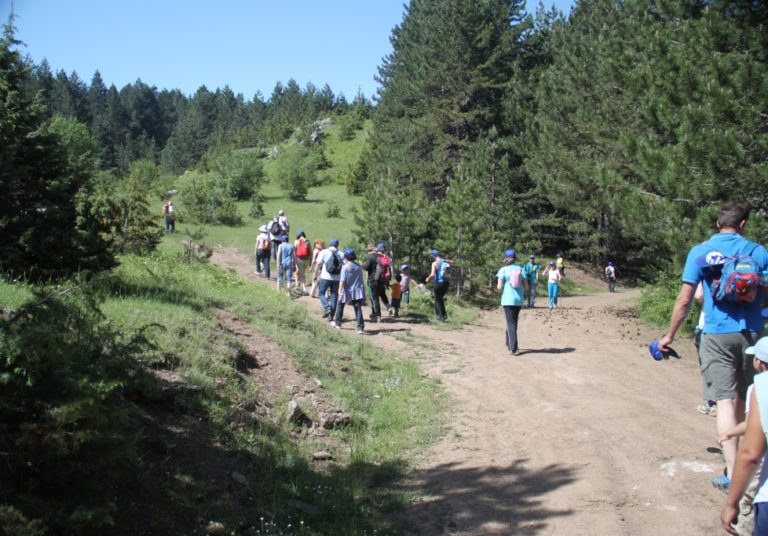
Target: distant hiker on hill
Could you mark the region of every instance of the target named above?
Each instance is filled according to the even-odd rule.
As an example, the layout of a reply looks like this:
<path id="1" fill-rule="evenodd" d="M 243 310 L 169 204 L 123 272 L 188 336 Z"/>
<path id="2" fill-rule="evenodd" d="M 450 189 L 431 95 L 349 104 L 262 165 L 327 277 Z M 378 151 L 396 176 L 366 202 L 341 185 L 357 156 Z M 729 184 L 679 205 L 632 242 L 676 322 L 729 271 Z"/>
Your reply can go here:
<path id="1" fill-rule="evenodd" d="M 171 234 L 175 232 L 175 227 L 174 208 L 173 201 L 169 200 L 163 207 L 163 212 L 165 219 L 165 224 L 167 233 Z"/>
<path id="2" fill-rule="evenodd" d="M 284 210 L 280 209 L 277 214 L 277 220 L 280 227 L 281 233 L 290 236 L 290 225 L 288 219 L 285 215 Z"/>
<path id="3" fill-rule="evenodd" d="M 300 230 L 297 234 L 294 244 L 294 248 L 296 259 L 296 266 L 295 279 L 297 287 L 301 289 L 303 294 L 307 295 L 306 282 L 306 273 L 309 268 L 312 258 L 312 249 L 304 231 Z"/>
<path id="4" fill-rule="evenodd" d="M 371 309 L 370 318 L 373 322 L 377 322 L 381 320 L 381 302 L 389 309 L 392 309 L 386 294 L 386 286 L 384 272 L 385 269 L 381 263 L 382 256 L 386 256 L 383 252 L 383 243 L 376 246 L 370 244 L 367 249 L 368 256 L 362 266 L 362 269 L 367 272 L 367 281 L 369 297 L 371 302 Z M 390 262 L 390 275 L 391 273 L 391 260 Z"/>
<path id="5" fill-rule="evenodd" d="M 615 292 L 616 278 L 616 270 L 612 261 L 609 261 L 605 269 L 605 275 L 608 285 L 609 292 Z"/>
<path id="6" fill-rule="evenodd" d="M 338 301 L 334 318 L 330 323 L 336 328 L 340 328 L 343 316 L 343 312 L 345 304 L 350 303 L 354 307 L 357 333 L 364 334 L 364 321 L 362 309 L 362 304 L 365 294 L 362 271 L 361 267 L 356 261 L 356 255 L 354 249 L 348 248 L 344 250 L 345 262 L 341 269 L 338 293 Z"/>
<path id="7" fill-rule="evenodd" d="M 321 252 L 325 249 L 325 245 L 323 241 L 317 238 L 313 243 L 313 249 L 312 258 L 310 266 L 310 273 L 313 280 L 310 291 L 310 297 L 317 297 L 317 291 L 318 287 L 317 280 L 313 277 L 316 271 L 317 265 L 317 259 Z"/>
<path id="8" fill-rule="evenodd" d="M 527 298 L 527 307 L 531 308 L 535 307 L 535 303 L 537 292 L 538 281 L 540 270 L 540 266 L 535 259 L 535 255 L 531 254 L 527 263 L 523 266 L 522 271 L 525 287 L 525 291 Z"/>
<path id="9" fill-rule="evenodd" d="M 283 233 L 277 217 L 276 215 L 271 221 L 266 224 L 269 233 L 272 246 L 272 259 L 275 260 L 277 259 L 277 250 L 281 243 L 280 238 Z"/>
<path id="10" fill-rule="evenodd" d="M 296 268 L 296 260 L 294 247 L 289 241 L 288 235 L 279 235 L 280 243 L 277 254 L 278 271 L 277 282 L 277 290 L 281 290 L 281 282 L 284 282 L 288 291 L 290 292 L 292 279 Z"/>
<path id="11" fill-rule="evenodd" d="M 514 249 L 507 249 L 504 254 L 503 266 L 497 271 L 497 289 L 502 291 L 501 302 L 504 311 L 506 322 L 506 345 L 510 353 L 518 356 L 519 350 L 517 331 L 518 320 L 521 308 L 524 302 L 524 294 L 523 271 L 520 266 L 516 264 L 516 253 Z"/>
<path id="12" fill-rule="evenodd" d="M 682 274 L 682 285 L 673 307 L 668 331 L 658 342 L 659 349 L 665 351 L 672 342 L 689 311 L 698 283 L 704 283 L 704 324 L 699 351 L 702 373 L 708 388 L 708 394 L 717 404 L 717 433 L 723 434 L 744 419 L 744 401 L 747 387 L 752 381 L 754 374 L 752 359 L 744 351 L 755 343 L 765 329 L 761 309 L 766 293 L 759 286 L 760 275 L 768 268 L 768 252 L 763 246 L 748 240 L 742 236 L 750 211 L 749 205 L 727 201 L 721 206 L 716 223 L 718 230 L 710 239 L 693 247 L 688 254 Z M 722 443 L 722 451 L 726 464 L 726 474 L 714 476 L 711 483 L 719 489 L 729 490 L 739 439 L 733 438 Z M 724 280 L 735 284 L 719 284 Z"/>
<path id="13" fill-rule="evenodd" d="M 557 307 L 559 291 L 559 283 L 562 278 L 562 276 L 557 266 L 556 262 L 550 262 L 546 269 L 544 271 L 542 276 L 548 276 L 548 290 L 549 308 L 552 309 Z"/>
<path id="14" fill-rule="evenodd" d="M 560 251 L 559 250 L 556 254 L 555 264 L 559 272 L 561 277 L 565 276 L 564 270 L 565 272 L 564 254 Z"/>
<path id="15" fill-rule="evenodd" d="M 329 242 L 329 247 L 321 252 L 317 259 L 317 266 L 313 278 L 319 282 L 319 298 L 324 309 L 323 318 L 333 319 L 336 309 L 338 297 L 338 291 L 340 280 L 340 275 L 343 262 L 342 254 L 338 251 L 339 241 L 333 237 Z M 326 299 L 326 290 L 331 294 Z"/>
<path id="16" fill-rule="evenodd" d="M 425 284 L 434 279 L 434 290 L 436 318 L 438 322 L 447 322 L 447 314 L 445 304 L 445 296 L 448 290 L 449 286 L 451 263 L 442 256 L 436 249 L 432 249 L 429 254 L 432 261 L 430 273 L 425 280 Z"/>
<path id="17" fill-rule="evenodd" d="M 259 229 L 259 234 L 257 235 L 255 247 L 256 261 L 256 273 L 261 274 L 268 280 L 270 277 L 270 262 L 271 240 L 266 225 L 262 225 Z"/>

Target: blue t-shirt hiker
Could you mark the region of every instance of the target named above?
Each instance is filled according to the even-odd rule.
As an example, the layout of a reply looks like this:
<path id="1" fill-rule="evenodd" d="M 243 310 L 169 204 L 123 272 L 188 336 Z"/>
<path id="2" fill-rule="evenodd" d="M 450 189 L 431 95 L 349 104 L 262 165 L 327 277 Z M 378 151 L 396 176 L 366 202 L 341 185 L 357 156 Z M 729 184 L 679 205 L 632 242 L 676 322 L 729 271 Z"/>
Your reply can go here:
<path id="1" fill-rule="evenodd" d="M 752 383 L 754 372 L 751 357 L 744 351 L 754 344 L 763 332 L 764 324 L 761 312 L 766 293 L 763 287 L 752 293 L 752 301 L 731 301 L 715 296 L 714 292 L 726 271 L 727 259 L 745 259 L 743 264 L 755 267 L 754 271 L 764 276 L 768 267 L 768 252 L 764 247 L 741 236 L 751 210 L 743 203 L 727 202 L 721 206 L 717 221 L 718 232 L 711 236 L 709 240 L 695 246 L 689 251 L 682 275 L 682 286 L 674 305 L 668 332 L 659 339 L 659 349 L 666 351 L 686 316 L 692 302 L 696 287 L 701 283 L 704 291 L 704 322 L 699 349 L 699 359 L 707 398 L 717 401 L 718 421 L 718 436 L 724 434 L 732 424 L 744 420 L 744 400 L 748 385 Z M 717 488 L 728 489 L 738 444 L 737 437 L 721 443 L 726 465 L 726 474 L 713 477 L 712 482 Z"/>
<path id="2" fill-rule="evenodd" d="M 503 266 L 497 271 L 497 289 L 501 291 L 501 305 L 505 314 L 506 326 L 506 345 L 509 352 L 515 355 L 519 354 L 519 347 L 517 333 L 518 318 L 524 301 L 524 293 L 523 270 L 516 262 L 516 253 L 514 249 L 507 249 L 504 253 Z"/>

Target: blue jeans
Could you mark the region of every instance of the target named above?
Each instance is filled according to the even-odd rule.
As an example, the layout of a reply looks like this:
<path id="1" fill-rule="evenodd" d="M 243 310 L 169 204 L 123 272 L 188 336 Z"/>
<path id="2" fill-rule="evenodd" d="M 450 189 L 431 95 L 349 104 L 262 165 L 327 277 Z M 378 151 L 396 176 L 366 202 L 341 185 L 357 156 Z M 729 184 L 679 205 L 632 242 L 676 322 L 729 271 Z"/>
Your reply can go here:
<path id="1" fill-rule="evenodd" d="M 338 291 L 340 283 L 339 281 L 320 279 L 318 288 L 319 298 L 324 309 L 330 316 L 332 318 L 336 310 L 338 298 Z M 326 291 L 330 290 L 330 301 L 326 297 Z"/>
<path id="2" fill-rule="evenodd" d="M 354 300 L 347 302 L 354 307 L 356 323 L 357 330 L 364 330 L 364 322 L 362 308 L 362 304 L 363 300 L 361 299 L 359 300 Z M 342 320 L 345 303 L 343 302 L 338 302 L 335 313 L 334 320 L 338 326 L 340 325 Z"/>
<path id="3" fill-rule="evenodd" d="M 548 287 L 549 307 L 555 307 L 557 306 L 559 286 L 558 283 L 552 282 L 548 282 Z"/>
<path id="4" fill-rule="evenodd" d="M 258 250 L 256 254 L 256 270 L 260 272 L 263 266 L 265 276 L 268 280 L 270 276 L 270 251 Z"/>
<path id="5" fill-rule="evenodd" d="M 535 307 L 535 302 L 537 294 L 537 283 L 529 282 L 529 286 L 527 300 L 527 304 L 529 308 Z"/>
<path id="6" fill-rule="evenodd" d="M 759 502 L 753 504 L 754 513 L 755 527 L 753 534 L 760 535 L 768 534 L 768 503 Z"/>
<path id="7" fill-rule="evenodd" d="M 290 284 L 292 277 L 293 272 L 292 268 L 292 264 L 285 265 L 281 263 L 278 268 L 277 282 L 279 287 L 281 281 L 288 285 Z"/>

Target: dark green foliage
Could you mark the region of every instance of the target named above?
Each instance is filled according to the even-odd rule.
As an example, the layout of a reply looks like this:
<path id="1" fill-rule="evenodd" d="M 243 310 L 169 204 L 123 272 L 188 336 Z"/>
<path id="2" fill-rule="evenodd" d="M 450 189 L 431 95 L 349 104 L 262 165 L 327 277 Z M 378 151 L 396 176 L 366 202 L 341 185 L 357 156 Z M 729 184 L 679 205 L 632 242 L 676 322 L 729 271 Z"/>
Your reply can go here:
<path id="1" fill-rule="evenodd" d="M 215 173 L 195 171 L 191 171 L 184 174 L 178 181 L 179 194 L 183 203 L 183 210 L 177 209 L 176 216 L 177 221 L 183 220 L 198 224 L 211 223 L 218 223 L 236 225 L 242 223 L 242 216 L 238 213 L 234 198 L 227 194 L 226 185 Z"/>
<path id="2" fill-rule="evenodd" d="M 0 270 L 3 274 L 39 280 L 64 277 L 78 270 L 95 271 L 112 267 L 115 263 L 108 237 L 108 227 L 95 217 L 88 196 L 93 167 L 93 147 L 86 129 L 74 120 L 57 118 L 46 126 L 40 104 L 23 92 L 23 85 L 29 81 L 30 71 L 13 48 L 15 44 L 12 28 L 8 24 L 0 46 Z"/>
<path id="3" fill-rule="evenodd" d="M 38 291 L 33 299 L 12 313 L 0 317 L 0 385 L 3 394 L 0 398 L 0 450 L 3 454 L 0 477 L 0 519 L 6 519 L 17 525 L 19 534 L 32 534 L 42 524 L 57 532 L 68 533 L 109 524 L 115 505 L 110 502 L 110 475 L 131 454 L 133 434 L 127 421 L 131 406 L 121 395 L 134 373 L 132 356 L 139 352 L 144 344 L 140 338 L 124 341 L 108 327 L 90 301 L 71 288 L 50 295 Z"/>
<path id="4" fill-rule="evenodd" d="M 317 181 L 317 173 L 320 163 L 316 152 L 300 144 L 294 144 L 286 147 L 276 158 L 275 172 L 276 178 L 281 187 L 292 200 L 305 200 L 309 187 Z"/>
<path id="5" fill-rule="evenodd" d="M 237 200 L 246 200 L 252 198 L 259 191 L 264 180 L 263 166 L 258 151 L 236 150 L 226 147 L 220 147 L 209 152 L 201 163 L 202 169 L 215 174 L 223 186 L 226 195 Z"/>

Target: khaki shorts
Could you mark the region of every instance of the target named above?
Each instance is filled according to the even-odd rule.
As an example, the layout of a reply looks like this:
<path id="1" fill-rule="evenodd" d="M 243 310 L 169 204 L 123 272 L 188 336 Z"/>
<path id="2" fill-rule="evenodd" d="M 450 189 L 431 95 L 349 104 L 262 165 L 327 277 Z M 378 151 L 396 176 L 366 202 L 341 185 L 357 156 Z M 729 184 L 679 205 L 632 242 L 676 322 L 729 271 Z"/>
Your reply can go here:
<path id="1" fill-rule="evenodd" d="M 702 334 L 699 355 L 701 370 L 705 385 L 705 391 L 712 400 L 745 399 L 747 388 L 753 381 L 754 370 L 752 361 L 753 357 L 743 352 L 760 338 L 761 334 L 745 332 L 722 334 Z"/>

